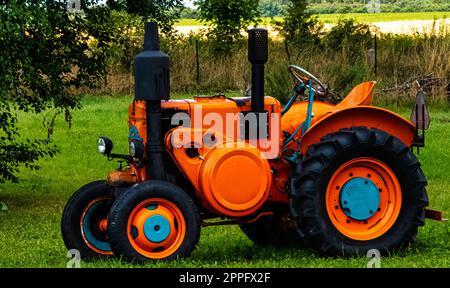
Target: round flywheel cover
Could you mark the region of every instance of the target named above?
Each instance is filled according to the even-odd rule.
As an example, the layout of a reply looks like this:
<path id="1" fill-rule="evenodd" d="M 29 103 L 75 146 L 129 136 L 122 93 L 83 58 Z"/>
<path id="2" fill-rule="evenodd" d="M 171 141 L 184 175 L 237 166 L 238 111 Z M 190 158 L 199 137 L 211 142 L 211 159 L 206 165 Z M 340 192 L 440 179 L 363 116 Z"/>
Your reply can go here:
<path id="1" fill-rule="evenodd" d="M 214 148 L 208 153 L 202 166 L 200 176 L 201 190 L 201 196 L 206 207 L 214 213 L 225 216 L 234 217 L 240 217 L 252 214 L 266 201 L 270 191 L 271 177 L 270 167 L 267 160 L 262 157 L 262 153 L 257 149 L 247 144 L 243 147 L 242 144 L 236 149 L 237 143 L 229 142 L 222 146 Z"/>

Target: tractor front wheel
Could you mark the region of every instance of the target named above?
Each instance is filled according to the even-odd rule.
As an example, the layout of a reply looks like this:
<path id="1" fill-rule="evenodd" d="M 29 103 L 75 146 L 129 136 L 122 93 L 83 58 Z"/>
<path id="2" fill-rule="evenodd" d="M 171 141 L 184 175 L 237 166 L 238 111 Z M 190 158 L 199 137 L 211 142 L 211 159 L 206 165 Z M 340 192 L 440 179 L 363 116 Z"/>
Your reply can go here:
<path id="1" fill-rule="evenodd" d="M 63 240 L 68 250 L 75 249 L 79 251 L 83 259 L 94 258 L 100 256 L 109 256 L 113 254 L 108 242 L 107 231 L 107 217 L 115 197 L 113 189 L 104 181 L 95 181 L 84 186 L 74 193 L 65 206 L 61 222 L 61 228 Z"/>
<path id="2" fill-rule="evenodd" d="M 121 257 L 130 262 L 144 263 L 153 260 L 171 260 L 186 257 L 192 252 L 199 240 L 200 234 L 200 218 L 198 210 L 192 199 L 181 189 L 173 184 L 161 181 L 151 180 L 133 186 L 122 194 L 115 202 L 112 208 L 109 217 L 108 233 L 111 247 L 115 255 Z"/>
<path id="3" fill-rule="evenodd" d="M 407 246 L 415 239 L 418 227 L 424 225 L 424 208 L 429 204 L 425 187 L 427 183 L 419 162 L 411 150 L 395 137 L 381 130 L 362 127 L 353 127 L 325 136 L 320 143 L 311 147 L 303 161 L 299 163 L 290 202 L 291 209 L 299 231 L 308 246 L 323 254 L 334 256 L 361 254 L 375 248 L 385 254 Z"/>

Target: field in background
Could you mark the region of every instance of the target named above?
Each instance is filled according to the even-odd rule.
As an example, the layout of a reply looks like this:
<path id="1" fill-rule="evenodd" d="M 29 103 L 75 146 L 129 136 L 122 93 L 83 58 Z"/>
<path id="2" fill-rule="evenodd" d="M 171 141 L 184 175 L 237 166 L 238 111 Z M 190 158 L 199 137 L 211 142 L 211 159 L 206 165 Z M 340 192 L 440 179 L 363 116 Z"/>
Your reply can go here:
<path id="1" fill-rule="evenodd" d="M 61 117 L 57 120 L 54 136 L 55 142 L 62 152 L 53 159 L 44 159 L 39 162 L 42 167 L 40 171 L 23 170 L 20 176 L 23 181 L 19 184 L 6 183 L 0 186 L 0 201 L 5 202 L 10 210 L 0 212 L 0 267 L 65 267 L 68 260 L 60 232 L 60 220 L 64 205 L 72 193 L 81 186 L 91 181 L 104 178 L 108 171 L 116 168 L 117 164 L 98 154 L 96 146 L 96 138 L 102 135 L 109 135 L 114 141 L 115 153 L 128 153 L 127 138 L 127 107 L 132 98 L 127 96 L 113 97 L 86 97 L 83 101 L 84 109 L 73 112 L 73 129 L 69 129 Z M 358 267 L 362 268 L 366 267 L 368 259 L 364 257 L 344 259 L 320 257 L 305 249 L 283 249 L 261 248 L 252 244 L 236 226 L 203 228 L 200 243 L 190 258 L 173 262 L 149 264 L 145 267 Z M 449 153 L 450 141 L 450 107 L 430 107 L 432 120 L 431 128 L 427 136 L 427 147 L 418 155 L 429 183 L 428 191 L 432 208 L 439 209 L 450 215 L 450 179 L 447 174 L 450 169 Z M 419 230 L 418 241 L 408 249 L 404 255 L 394 255 L 381 259 L 381 267 L 450 267 L 450 230 L 448 224 L 427 220 L 426 226 Z M 35 116 L 19 114 L 19 123 L 26 135 L 36 137 L 46 137 L 46 131 L 40 127 L 43 115 Z M 113 259 L 80 263 L 82 267 L 138 267 Z M 411 110 L 407 108 L 390 107 L 407 118 Z"/>
<path id="2" fill-rule="evenodd" d="M 293 82 L 287 70 L 288 65 L 293 63 L 305 68 L 321 79 L 337 94 L 341 96 L 346 95 L 353 86 L 364 81 L 377 80 L 379 89 L 389 89 L 380 94 L 386 102 L 409 102 L 415 98 L 414 80 L 418 77 L 430 75 L 434 79 L 428 100 L 438 102 L 450 101 L 450 90 L 447 91 L 450 79 L 450 25 L 440 25 L 426 34 L 406 35 L 379 35 L 378 40 L 377 62 L 378 76 L 374 76 L 374 69 L 367 51 L 373 46 L 373 36 L 367 34 L 365 42 L 361 44 L 361 37 L 352 33 L 355 29 L 341 27 L 333 37 L 323 38 L 321 46 L 289 44 L 290 60 L 287 54 L 285 44 L 277 39 L 270 41 L 269 58 L 266 68 L 266 94 L 279 98 L 283 103 L 291 92 Z M 240 90 L 242 94 L 249 90 L 250 74 L 250 65 L 247 60 L 247 47 L 245 41 L 235 47 L 229 56 L 216 55 L 211 51 L 212 43 L 205 38 L 199 38 L 199 68 L 200 80 L 196 79 L 196 51 L 195 42 L 199 37 L 192 35 L 163 43 L 162 48 L 171 58 L 171 90 L 175 92 L 206 94 Z M 112 66 L 108 74 L 107 84 L 99 92 L 113 95 L 134 93 L 132 72 L 122 70 L 121 65 Z M 127 55 L 131 55 L 127 64 L 138 52 L 131 51 Z M 140 49 L 141 43 L 136 43 L 136 50 Z"/>
<path id="3" fill-rule="evenodd" d="M 339 18 L 351 18 L 355 19 L 360 22 L 365 22 L 369 23 L 376 22 L 406 21 L 422 20 L 426 20 L 445 19 L 450 17 L 450 12 L 411 12 L 409 13 L 359 13 L 337 14 L 321 14 L 317 15 L 319 20 L 325 23 L 336 23 Z"/>
<path id="4" fill-rule="evenodd" d="M 408 12 L 404 13 L 359 13 L 337 14 L 320 14 L 316 15 L 321 22 L 326 23 L 336 23 L 339 18 L 351 18 L 355 19 L 360 22 L 365 22 L 369 23 L 376 22 L 404 21 L 425 20 L 430 20 L 450 18 L 450 12 Z M 202 26 L 207 25 L 196 19 L 180 19 L 176 24 L 176 26 Z M 282 20 L 282 17 L 273 17 L 275 18 L 263 17 L 262 20 L 263 24 L 266 25 L 270 24 L 274 20 Z"/>

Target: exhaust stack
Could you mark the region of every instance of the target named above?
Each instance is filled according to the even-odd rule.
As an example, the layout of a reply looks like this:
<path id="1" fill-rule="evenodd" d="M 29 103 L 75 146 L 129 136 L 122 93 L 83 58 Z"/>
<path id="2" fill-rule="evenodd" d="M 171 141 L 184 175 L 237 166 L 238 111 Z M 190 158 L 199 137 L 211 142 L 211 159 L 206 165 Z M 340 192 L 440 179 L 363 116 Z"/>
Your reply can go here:
<path id="1" fill-rule="evenodd" d="M 163 146 L 161 119 L 162 112 L 161 105 L 161 100 L 166 100 L 170 99 L 170 87 L 169 82 L 170 78 L 169 65 L 169 57 L 159 49 L 158 28 L 155 22 L 145 23 L 144 51 L 139 54 L 135 57 L 135 100 L 144 100 L 146 103 L 147 129 L 147 150 L 148 172 L 150 179 L 159 180 L 164 180 L 166 176 L 163 158 L 164 147 Z"/>
<path id="2" fill-rule="evenodd" d="M 144 51 L 139 54 L 135 57 L 135 100 L 166 100 L 170 99 L 170 86 L 169 82 L 170 78 L 169 65 L 169 58 L 166 54 L 159 50 L 159 43 L 157 23 L 153 22 L 145 23 Z"/>

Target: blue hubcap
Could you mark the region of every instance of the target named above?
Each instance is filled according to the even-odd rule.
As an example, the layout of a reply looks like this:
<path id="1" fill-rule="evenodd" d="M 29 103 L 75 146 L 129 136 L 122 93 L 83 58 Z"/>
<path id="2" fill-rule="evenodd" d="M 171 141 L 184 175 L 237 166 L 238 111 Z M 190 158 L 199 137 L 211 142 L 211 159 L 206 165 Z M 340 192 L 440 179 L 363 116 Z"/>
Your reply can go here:
<path id="1" fill-rule="evenodd" d="M 345 183 L 340 193 L 340 198 L 341 206 L 345 214 L 350 218 L 362 221 L 368 219 L 372 217 L 379 207 L 380 201 L 379 189 L 370 179 L 364 178 L 354 178 Z"/>
<path id="2" fill-rule="evenodd" d="M 169 236 L 170 232 L 170 224 L 168 220 L 164 217 L 158 214 L 156 215 L 151 216 L 145 221 L 144 226 L 144 233 L 147 239 L 152 242 L 157 243 L 164 241 Z"/>
<path id="3" fill-rule="evenodd" d="M 96 238 L 91 230 L 92 221 L 91 220 L 94 216 L 94 214 L 98 211 L 100 202 L 93 204 L 91 208 L 89 208 L 84 217 L 82 224 L 82 229 L 86 239 L 89 243 L 97 249 L 104 251 L 111 251 L 111 249 L 109 243 Z"/>

